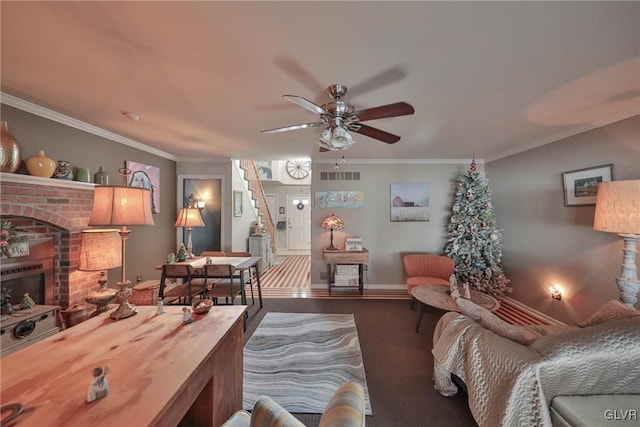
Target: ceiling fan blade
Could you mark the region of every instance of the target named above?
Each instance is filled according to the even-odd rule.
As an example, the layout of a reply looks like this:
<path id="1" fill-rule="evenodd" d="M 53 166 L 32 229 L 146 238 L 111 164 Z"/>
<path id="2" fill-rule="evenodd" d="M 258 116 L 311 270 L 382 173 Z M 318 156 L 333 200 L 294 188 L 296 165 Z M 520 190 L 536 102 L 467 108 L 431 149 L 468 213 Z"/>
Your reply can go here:
<path id="1" fill-rule="evenodd" d="M 308 128 L 326 125 L 326 122 L 314 122 L 312 123 L 308 123 L 288 126 L 266 130 L 262 130 L 261 133 L 270 134 L 288 131 Z"/>
<path id="2" fill-rule="evenodd" d="M 378 89 L 383 86 L 394 82 L 403 79 L 407 74 L 405 69 L 399 66 L 395 66 L 374 76 L 362 82 L 353 85 L 349 85 L 349 95 L 353 98 L 365 93 Z"/>
<path id="3" fill-rule="evenodd" d="M 415 110 L 411 105 L 405 102 L 399 102 L 395 103 L 371 108 L 370 108 L 354 112 L 353 115 L 356 115 L 359 119 L 359 121 L 365 121 L 398 116 L 409 115 L 414 114 Z"/>
<path id="4" fill-rule="evenodd" d="M 328 148 L 320 147 L 319 152 L 326 152 L 331 150 L 326 149 Z"/>
<path id="5" fill-rule="evenodd" d="M 314 113 L 319 114 L 326 114 L 327 112 L 319 106 L 308 100 L 306 98 L 294 95 L 283 95 L 283 98 L 304 108 Z"/>
<path id="6" fill-rule="evenodd" d="M 356 123 L 348 126 L 348 130 L 373 138 L 382 141 L 389 144 L 393 144 L 401 139 L 401 137 L 360 123 Z"/>

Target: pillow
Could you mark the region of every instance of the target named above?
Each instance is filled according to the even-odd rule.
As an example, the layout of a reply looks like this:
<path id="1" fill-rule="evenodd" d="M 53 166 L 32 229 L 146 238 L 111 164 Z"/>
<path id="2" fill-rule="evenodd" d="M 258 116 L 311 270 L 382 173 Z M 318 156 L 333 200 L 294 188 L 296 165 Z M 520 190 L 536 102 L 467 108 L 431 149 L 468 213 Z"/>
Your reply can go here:
<path id="1" fill-rule="evenodd" d="M 485 308 L 474 303 L 473 301 L 460 297 L 455 300 L 457 304 L 461 309 L 462 313 L 475 320 L 482 326 L 503 337 L 520 344 L 524 345 L 528 345 L 535 340 L 543 335 L 538 332 L 523 326 L 513 325 L 501 319 Z"/>
<path id="2" fill-rule="evenodd" d="M 585 327 L 596 325 L 615 320 L 619 320 L 640 317 L 640 311 L 628 307 L 617 300 L 611 300 L 602 306 L 580 326 Z"/>

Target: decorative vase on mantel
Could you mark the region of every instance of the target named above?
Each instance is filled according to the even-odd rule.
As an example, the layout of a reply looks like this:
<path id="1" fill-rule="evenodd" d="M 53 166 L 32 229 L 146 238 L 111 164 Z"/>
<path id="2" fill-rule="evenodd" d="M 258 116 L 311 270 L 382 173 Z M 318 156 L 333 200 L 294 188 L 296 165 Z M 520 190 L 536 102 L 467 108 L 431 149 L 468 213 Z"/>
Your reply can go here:
<path id="1" fill-rule="evenodd" d="M 0 171 L 2 172 L 15 173 L 18 169 L 21 163 L 21 154 L 20 147 L 16 139 L 10 132 L 8 128 L 8 124 L 5 120 L 0 122 L 1 134 L 0 163 Z"/>
<path id="2" fill-rule="evenodd" d="M 73 180 L 73 171 L 70 165 L 70 162 L 65 160 L 58 160 L 56 168 L 54 174 L 54 178 L 68 180 Z"/>
<path id="3" fill-rule="evenodd" d="M 26 168 L 30 175 L 34 176 L 50 178 L 54 173 L 56 169 L 56 162 L 52 159 L 45 156 L 44 150 L 39 150 L 37 155 L 30 157 L 26 159 Z"/>

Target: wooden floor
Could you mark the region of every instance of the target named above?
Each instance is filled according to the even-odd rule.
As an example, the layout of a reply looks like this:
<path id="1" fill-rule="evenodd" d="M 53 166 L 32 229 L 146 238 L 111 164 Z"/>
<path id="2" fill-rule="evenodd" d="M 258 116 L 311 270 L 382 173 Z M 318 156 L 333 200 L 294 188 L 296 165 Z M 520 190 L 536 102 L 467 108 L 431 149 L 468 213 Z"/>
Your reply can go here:
<path id="1" fill-rule="evenodd" d="M 261 277 L 262 298 L 300 298 L 349 299 L 406 299 L 409 307 L 409 295 L 405 289 L 367 289 L 366 285 L 362 294 L 348 290 L 334 290 L 330 296 L 328 289 L 312 289 L 310 285 L 310 256 L 299 256 L 276 257 L 276 264 L 271 266 Z M 556 323 L 551 320 L 539 315 L 522 304 L 510 298 L 503 298 L 500 303 L 500 308 L 494 312 L 500 318 L 512 324 L 523 325 L 543 324 Z"/>

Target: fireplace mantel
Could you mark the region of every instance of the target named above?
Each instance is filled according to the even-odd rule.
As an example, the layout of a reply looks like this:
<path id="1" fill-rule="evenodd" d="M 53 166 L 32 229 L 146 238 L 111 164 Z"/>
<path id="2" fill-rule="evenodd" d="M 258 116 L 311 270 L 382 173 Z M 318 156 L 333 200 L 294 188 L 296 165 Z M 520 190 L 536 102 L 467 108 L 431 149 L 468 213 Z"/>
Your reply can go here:
<path id="1" fill-rule="evenodd" d="M 85 189 L 92 189 L 97 184 L 59 179 L 39 177 L 28 175 L 0 172 L 0 181 L 10 183 L 27 184 L 59 187 Z"/>

